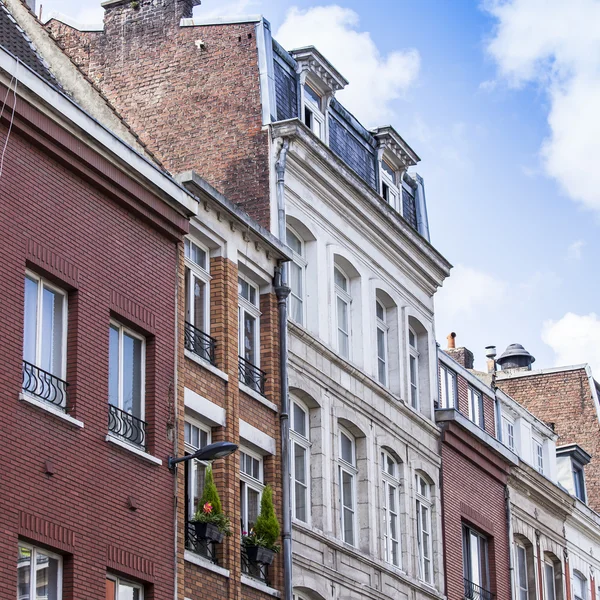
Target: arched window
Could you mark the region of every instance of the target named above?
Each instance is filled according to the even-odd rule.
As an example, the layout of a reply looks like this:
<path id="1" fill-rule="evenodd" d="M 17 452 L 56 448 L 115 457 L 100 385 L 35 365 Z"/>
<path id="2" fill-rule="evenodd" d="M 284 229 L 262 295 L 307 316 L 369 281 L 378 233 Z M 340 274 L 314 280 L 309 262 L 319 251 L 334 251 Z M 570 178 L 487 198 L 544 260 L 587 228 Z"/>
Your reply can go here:
<path id="1" fill-rule="evenodd" d="M 309 421 L 309 412 L 306 406 L 297 400 L 293 400 L 292 404 L 291 425 L 292 459 L 291 463 L 292 479 L 294 485 L 292 497 L 292 513 L 296 519 L 305 522 L 309 522 L 310 510 L 310 444 Z"/>
<path id="2" fill-rule="evenodd" d="M 573 573 L 573 592 L 574 600 L 587 600 L 588 595 L 587 591 L 587 581 L 583 574 L 578 571 L 574 570 Z"/>
<path id="3" fill-rule="evenodd" d="M 356 464 L 356 442 L 354 437 L 347 430 L 340 428 L 339 433 L 339 460 L 338 460 L 340 500 L 339 504 L 341 512 L 341 529 L 343 541 L 354 546 L 356 542 L 356 480 L 358 471 Z"/>
<path id="4" fill-rule="evenodd" d="M 555 572 L 554 563 L 549 558 L 545 557 L 543 565 L 544 594 L 545 600 L 556 600 L 556 576 Z"/>
<path id="5" fill-rule="evenodd" d="M 401 549 L 399 503 L 400 475 L 400 466 L 391 454 L 384 450 L 381 453 L 382 491 L 382 534 L 384 545 L 383 552 L 385 561 L 397 567 L 401 567 Z"/>
<path id="6" fill-rule="evenodd" d="M 337 349 L 340 355 L 344 358 L 349 358 L 350 354 L 350 342 L 351 330 L 350 319 L 352 298 L 350 288 L 350 279 L 342 269 L 337 264 L 334 268 L 334 280 L 337 340 Z"/>
<path id="7" fill-rule="evenodd" d="M 287 244 L 292 251 L 293 260 L 289 263 L 289 284 L 291 289 L 289 307 L 289 317 L 295 322 L 301 325 L 305 325 L 305 296 L 306 264 L 304 242 L 300 235 L 288 225 L 286 232 L 287 238 Z"/>
<path id="8" fill-rule="evenodd" d="M 387 309 L 380 300 L 376 300 L 376 336 L 377 358 L 377 375 L 379 382 L 383 385 L 388 385 L 388 333 L 389 327 L 387 323 Z"/>
<path id="9" fill-rule="evenodd" d="M 417 532 L 417 539 L 419 559 L 419 578 L 427 583 L 432 583 L 433 578 L 432 561 L 432 537 L 431 514 L 431 486 L 425 478 L 418 472 L 415 476 L 416 488 L 416 510 Z"/>
<path id="10" fill-rule="evenodd" d="M 515 546 L 517 562 L 517 580 L 518 596 L 519 600 L 529 600 L 529 586 L 530 570 L 533 566 L 528 555 L 529 553 L 523 542 L 518 541 Z"/>
<path id="11" fill-rule="evenodd" d="M 417 342 L 417 335 L 412 327 L 409 327 L 409 366 L 410 388 L 410 396 L 411 406 L 417 410 L 419 407 L 419 354 Z"/>

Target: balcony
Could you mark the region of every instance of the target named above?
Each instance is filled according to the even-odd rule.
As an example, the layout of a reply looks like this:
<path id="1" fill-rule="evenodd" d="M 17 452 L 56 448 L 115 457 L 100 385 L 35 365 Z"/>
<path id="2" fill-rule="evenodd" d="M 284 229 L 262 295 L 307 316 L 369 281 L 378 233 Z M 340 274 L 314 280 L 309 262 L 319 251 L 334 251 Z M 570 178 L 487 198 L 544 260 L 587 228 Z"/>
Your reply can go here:
<path id="1" fill-rule="evenodd" d="M 464 579 L 464 600 L 495 600 L 495 594 L 485 589 L 471 581 L 467 579 Z"/>
<path id="2" fill-rule="evenodd" d="M 146 451 L 146 423 L 142 420 L 127 412 L 109 403 L 109 411 L 108 426 L 109 432 L 117 437 L 134 445 Z"/>
<path id="3" fill-rule="evenodd" d="M 239 355 L 239 381 L 264 396 L 265 390 L 265 386 L 267 375 L 266 373 Z"/>
<path id="4" fill-rule="evenodd" d="M 268 575 L 269 566 L 266 564 L 250 561 L 248 557 L 244 546 L 242 544 L 241 551 L 241 567 L 242 573 L 260 581 L 261 582 L 270 587 L 270 583 Z"/>
<path id="5" fill-rule="evenodd" d="M 67 391 L 68 383 L 46 371 L 26 361 L 23 361 L 22 380 L 22 391 L 50 404 L 60 409 L 66 413 L 69 409 L 67 403 Z"/>
<path id="6" fill-rule="evenodd" d="M 194 524 L 186 521 L 186 533 L 185 548 L 201 556 L 216 565 L 218 565 L 218 561 L 216 556 L 215 547 L 216 545 L 211 541 L 204 539 L 199 539 L 196 535 L 196 530 Z"/>
<path id="7" fill-rule="evenodd" d="M 195 354 L 201 358 L 209 362 L 210 364 L 215 365 L 215 354 L 216 340 L 209 335 L 198 329 L 188 322 L 185 322 L 185 349 Z"/>

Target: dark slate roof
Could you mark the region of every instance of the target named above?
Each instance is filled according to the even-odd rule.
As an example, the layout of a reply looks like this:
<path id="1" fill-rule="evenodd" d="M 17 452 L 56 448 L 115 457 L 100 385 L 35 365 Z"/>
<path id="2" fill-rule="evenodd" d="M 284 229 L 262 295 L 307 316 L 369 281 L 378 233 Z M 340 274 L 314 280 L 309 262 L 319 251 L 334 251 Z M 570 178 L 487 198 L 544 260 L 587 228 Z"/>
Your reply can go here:
<path id="1" fill-rule="evenodd" d="M 3 4 L 0 2 L 0 45 L 16 58 L 54 87 L 60 89 L 60 86 L 50 71 L 47 65 L 36 50 L 32 42 L 16 22 Z"/>

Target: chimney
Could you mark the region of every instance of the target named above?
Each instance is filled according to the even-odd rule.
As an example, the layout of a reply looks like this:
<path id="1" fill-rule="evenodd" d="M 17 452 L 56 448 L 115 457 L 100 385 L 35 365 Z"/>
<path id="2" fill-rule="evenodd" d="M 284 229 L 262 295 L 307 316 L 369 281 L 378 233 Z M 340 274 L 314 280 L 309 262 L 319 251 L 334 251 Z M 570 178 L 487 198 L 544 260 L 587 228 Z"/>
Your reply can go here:
<path id="1" fill-rule="evenodd" d="M 448 346 L 446 353 L 457 362 L 467 369 L 473 369 L 474 361 L 474 356 L 472 352 L 465 347 L 456 348 L 455 340 L 456 338 L 456 332 L 452 332 L 447 336 Z"/>
<path id="2" fill-rule="evenodd" d="M 496 372 L 496 363 L 495 358 L 497 353 L 495 346 L 492 345 L 485 347 L 486 352 L 487 364 L 487 371 L 490 375 Z"/>
<path id="3" fill-rule="evenodd" d="M 495 361 L 501 366 L 502 370 L 512 370 L 527 371 L 531 370 L 531 366 L 535 359 L 521 344 L 510 344 L 502 355 Z"/>

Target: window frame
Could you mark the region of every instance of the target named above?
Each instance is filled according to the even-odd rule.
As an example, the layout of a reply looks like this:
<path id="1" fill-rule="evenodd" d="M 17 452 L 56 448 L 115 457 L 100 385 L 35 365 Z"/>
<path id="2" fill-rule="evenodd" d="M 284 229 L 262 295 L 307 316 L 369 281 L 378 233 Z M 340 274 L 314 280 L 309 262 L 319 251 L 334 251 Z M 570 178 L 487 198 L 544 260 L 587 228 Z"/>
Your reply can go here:
<path id="1" fill-rule="evenodd" d="M 352 354 L 351 350 L 352 340 L 352 321 L 351 317 L 352 303 L 352 296 L 350 291 L 351 285 L 351 279 L 340 265 L 334 262 L 333 275 L 333 281 L 335 304 L 335 314 L 336 348 L 339 356 L 349 361 Z M 339 327 L 340 319 L 338 305 L 338 300 L 342 302 L 346 305 L 346 322 L 347 332 Z M 343 290 L 335 281 L 335 273 L 336 269 L 345 278 L 348 290 Z M 340 334 L 346 335 L 347 345 L 347 353 L 343 355 L 340 342 Z"/>
<path id="2" fill-rule="evenodd" d="M 458 398 L 457 375 L 453 370 L 443 364 L 440 364 L 440 408 L 445 409 L 458 409 Z M 452 404 L 449 403 L 448 385 L 449 379 L 452 383 Z M 444 398 L 444 389 L 446 393 Z"/>
<path id="3" fill-rule="evenodd" d="M 543 441 L 538 437 L 532 434 L 532 452 L 533 466 L 540 474 L 544 475 L 544 470 Z"/>
<path id="4" fill-rule="evenodd" d="M 484 429 L 484 416 L 483 393 L 471 386 L 468 386 L 469 420 L 481 428 Z"/>
<path id="5" fill-rule="evenodd" d="M 400 501 L 400 490 L 402 484 L 400 478 L 400 463 L 388 450 L 381 449 L 381 462 L 380 467 L 382 486 L 382 500 L 381 504 L 383 516 L 382 521 L 382 531 L 383 529 L 382 542 L 383 546 L 382 551 L 383 558 L 385 562 L 397 568 L 402 569 L 402 541 L 401 524 Z M 391 525 L 391 512 L 388 501 L 390 490 L 392 488 L 396 506 L 395 516 L 397 525 L 396 532 L 396 538 L 392 538 Z M 389 458 L 395 466 L 395 475 L 390 474 L 386 468 Z M 393 551 L 390 545 L 397 542 L 397 564 L 393 559 Z"/>
<path id="6" fill-rule="evenodd" d="M 242 530 L 250 533 L 248 518 L 248 488 L 258 493 L 258 514 L 260 514 L 260 505 L 263 492 L 266 486 L 264 482 L 264 457 L 261 455 L 251 450 L 246 446 L 240 445 L 239 453 L 241 462 L 241 455 L 247 455 L 259 462 L 259 480 L 243 471 L 240 464 L 240 513 Z"/>
<path id="7" fill-rule="evenodd" d="M 358 477 L 356 445 L 356 438 L 344 426 L 338 426 L 338 478 L 339 492 L 340 526 L 341 540 L 345 543 L 353 547 L 358 547 L 357 532 L 356 524 L 357 514 L 356 482 Z M 352 505 L 349 507 L 344 504 L 343 477 L 344 472 L 351 478 L 351 485 Z M 342 434 L 351 441 L 351 447 L 353 463 L 348 463 L 342 456 Z M 346 539 L 345 522 L 345 509 L 351 513 L 351 524 L 352 540 L 351 542 Z"/>
<path id="8" fill-rule="evenodd" d="M 581 501 L 587 504 L 587 495 L 585 475 L 584 465 L 572 459 L 571 460 L 571 468 L 573 476 L 574 492 L 575 497 Z M 579 490 L 579 486 L 581 489 Z"/>
<path id="9" fill-rule="evenodd" d="M 186 462 L 187 469 L 186 470 L 185 491 L 188 513 L 185 519 L 190 520 L 194 515 L 194 504 L 192 494 L 194 489 L 198 489 L 197 483 L 198 473 L 200 472 L 199 465 L 205 469 L 211 466 L 210 461 L 203 461 L 194 459 Z M 199 442 L 201 431 L 207 434 L 207 445 L 211 444 L 212 438 L 212 430 L 210 426 L 186 414 L 184 417 L 184 430 L 186 423 L 199 429 Z M 184 439 L 184 454 L 192 454 L 204 446 L 196 447 Z M 194 487 L 194 481 L 196 484 Z"/>
<path id="10" fill-rule="evenodd" d="M 292 495 L 292 518 L 306 524 L 311 524 L 311 487 L 310 464 L 311 448 L 312 444 L 310 440 L 310 412 L 308 408 L 304 403 L 291 396 L 291 402 L 292 408 L 290 418 L 290 437 L 291 445 L 290 449 L 291 455 L 290 461 L 291 469 L 291 479 L 293 486 Z M 306 514 L 306 519 L 304 520 L 298 517 L 296 513 L 296 483 L 304 486 Z M 304 464 L 305 482 L 301 482 L 296 479 L 295 446 L 298 446 L 304 450 Z M 307 437 L 303 435 L 295 430 L 296 420 L 294 405 L 296 405 L 305 413 Z"/>
<path id="11" fill-rule="evenodd" d="M 36 562 L 35 558 L 38 552 L 40 552 L 49 557 L 58 561 L 57 586 L 57 600 L 62 600 L 63 594 L 63 586 L 64 566 L 63 557 L 59 554 L 23 541 L 19 539 L 17 543 L 17 560 L 21 548 L 27 549 L 31 551 L 29 575 L 29 598 L 36 598 L 37 582 L 37 570 L 34 566 Z M 18 559 L 16 573 L 18 582 Z M 17 583 L 17 598 L 19 592 Z"/>
<path id="12" fill-rule="evenodd" d="M 518 600 L 529 600 L 529 562 L 525 545 L 517 541 L 515 545 L 517 557 L 517 566 L 516 570 L 517 586 L 519 595 Z M 523 556 L 525 581 L 521 581 L 521 576 L 520 557 Z M 523 593 L 525 594 L 523 598 Z"/>
<path id="13" fill-rule="evenodd" d="M 489 594 L 490 590 L 490 573 L 489 550 L 489 538 L 478 530 L 463 523 L 463 575 L 465 580 L 477 586 Z M 476 551 L 478 564 L 477 569 L 479 576 L 477 581 L 475 581 L 473 570 L 473 538 L 477 538 L 477 546 Z M 481 573 L 481 566 L 483 560 L 485 572 Z"/>
<path id="14" fill-rule="evenodd" d="M 515 427 L 515 421 L 506 415 L 502 415 L 501 419 L 502 423 L 503 442 L 511 451 L 516 452 Z M 512 428 L 512 434 L 511 434 L 508 427 Z"/>
<path id="15" fill-rule="evenodd" d="M 305 241 L 299 233 L 290 224 L 286 224 L 286 244 L 287 240 L 288 231 L 299 241 L 300 245 L 301 254 L 299 254 L 288 245 L 292 253 L 292 261 L 300 271 L 300 278 L 302 289 L 301 291 L 302 295 L 301 297 L 294 293 L 292 285 L 292 277 L 289 278 L 290 292 L 290 299 L 295 299 L 300 305 L 301 311 L 301 323 L 294 318 L 290 300 L 289 318 L 295 323 L 305 327 L 306 321 L 306 277 L 307 261 L 305 255 L 305 251 L 306 245 Z M 287 271 L 291 273 L 291 268 Z"/>
<path id="16" fill-rule="evenodd" d="M 302 87 L 302 104 L 303 108 L 302 115 L 302 121 L 306 127 L 310 129 L 312 133 L 325 143 L 326 140 L 326 109 L 324 105 L 325 100 L 322 94 L 317 91 L 314 85 L 311 85 L 309 81 L 305 81 Z M 315 95 L 319 97 L 319 101 L 318 106 L 306 91 L 306 85 Z M 311 124 L 307 123 L 307 110 L 310 111 L 312 117 Z M 314 125 L 315 121 L 320 125 L 320 131 L 317 131 Z"/>
<path id="17" fill-rule="evenodd" d="M 545 557 L 542 562 L 543 566 L 543 594 L 544 600 L 557 600 L 556 591 L 556 570 L 554 562 Z M 552 592 L 552 599 L 548 595 L 548 586 L 549 582 L 551 584 Z M 547 569 L 550 568 L 552 572 L 552 577 L 548 580 L 548 574 Z"/>
<path id="18" fill-rule="evenodd" d="M 389 352 L 388 348 L 389 334 L 389 326 L 387 322 L 387 309 L 383 302 L 376 297 L 376 310 L 375 314 L 376 336 L 376 360 L 377 366 L 376 370 L 377 380 L 382 386 L 389 387 Z M 379 354 L 379 333 L 380 331 L 383 337 L 383 359 Z M 383 314 L 383 320 L 377 314 L 377 306 L 381 307 Z M 379 369 L 381 362 L 383 365 L 383 381 L 382 381 Z"/>
<path id="19" fill-rule="evenodd" d="M 433 584 L 434 575 L 433 570 L 433 538 L 432 515 L 432 486 L 421 473 L 415 473 L 416 490 L 415 494 L 416 504 L 416 511 L 417 539 L 419 566 L 419 579 L 425 583 L 429 584 Z M 426 508 L 428 530 L 423 528 L 422 513 L 422 508 Z M 428 535 L 428 542 L 427 546 L 428 556 L 426 557 L 422 549 L 424 548 L 423 537 L 424 532 Z M 429 560 L 429 567 L 430 579 L 425 579 L 425 562 Z M 427 496 L 421 495 L 421 481 L 426 485 L 427 491 Z"/>
<path id="20" fill-rule="evenodd" d="M 140 370 L 141 374 L 140 397 L 140 415 L 136 415 L 132 412 L 128 413 L 137 418 L 145 422 L 146 396 L 146 338 L 115 319 L 111 319 L 109 327 L 109 336 L 111 327 L 118 329 L 119 335 L 118 364 L 118 404 L 114 406 L 123 411 L 127 412 L 123 407 L 123 339 L 125 334 L 137 340 L 141 341 L 141 349 Z M 109 370 L 109 389 L 110 387 L 110 368 Z M 110 362 L 110 347 L 109 349 L 109 364 Z M 110 393 L 109 395 L 109 405 L 110 403 Z"/>
<path id="21" fill-rule="evenodd" d="M 244 298 L 238 288 L 238 349 L 239 355 L 255 367 L 260 368 L 260 336 L 261 330 L 260 291 L 259 285 L 254 282 L 249 278 L 241 273 L 238 273 L 238 287 L 241 279 L 255 291 L 256 303 L 255 305 L 248 299 Z M 243 323 L 245 313 L 254 318 L 256 324 L 254 334 L 254 347 L 256 359 L 255 362 L 249 361 L 245 356 L 244 339 L 245 339 Z"/>
<path id="22" fill-rule="evenodd" d="M 409 366 L 409 383 L 410 399 L 411 405 L 415 410 L 419 410 L 420 406 L 419 364 L 418 337 L 414 329 L 409 325 L 408 330 Z M 411 332 L 414 337 L 415 345 L 413 346 L 410 342 L 410 338 Z M 413 375 L 412 368 L 413 360 L 414 362 L 414 369 L 415 381 L 413 381 L 412 376 Z M 413 395 L 413 389 L 414 391 L 414 398 Z"/>
<path id="23" fill-rule="evenodd" d="M 379 166 L 381 189 L 380 194 L 384 201 L 394 209 L 402 215 L 400 199 L 401 201 L 401 190 L 398 184 L 398 172 L 384 157 L 381 157 Z M 393 170 L 393 176 L 384 169 L 383 164 L 385 163 L 392 172 Z M 388 196 L 387 199 L 384 190 L 384 186 L 386 186 L 388 191 Z"/>
<path id="24" fill-rule="evenodd" d="M 144 592 L 144 585 L 135 581 L 125 578 L 116 575 L 111 573 L 106 573 L 106 580 L 110 580 L 115 582 L 115 588 L 116 596 L 115 600 L 119 600 L 119 584 L 122 583 L 130 585 L 140 590 L 139 600 L 143 600 L 145 595 Z"/>
<path id="25" fill-rule="evenodd" d="M 210 274 L 210 250 L 191 236 L 187 236 L 184 240 L 184 253 L 185 275 L 187 287 L 187 296 L 185 300 L 185 317 L 186 321 L 204 333 L 210 335 L 210 283 L 212 278 Z M 205 285 L 205 293 L 203 311 L 203 316 L 204 328 L 197 327 L 192 309 L 194 295 L 194 278 L 198 279 Z M 206 259 L 206 267 L 204 268 L 193 261 L 187 255 L 187 244 L 193 244 L 205 253 Z"/>
<path id="26" fill-rule="evenodd" d="M 588 581 L 583 574 L 575 569 L 573 569 L 573 582 L 572 586 L 573 590 L 573 596 L 574 600 L 587 600 L 588 596 Z M 575 582 L 576 580 L 581 583 L 581 587 L 582 595 L 578 596 L 575 591 Z"/>

